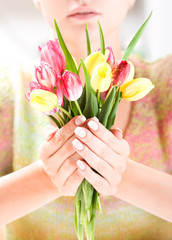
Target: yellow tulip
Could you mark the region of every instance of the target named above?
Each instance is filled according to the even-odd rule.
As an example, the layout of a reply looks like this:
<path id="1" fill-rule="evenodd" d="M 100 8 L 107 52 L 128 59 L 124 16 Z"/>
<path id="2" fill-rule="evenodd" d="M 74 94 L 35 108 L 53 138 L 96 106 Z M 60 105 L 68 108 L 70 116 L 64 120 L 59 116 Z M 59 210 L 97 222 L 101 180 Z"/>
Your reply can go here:
<path id="1" fill-rule="evenodd" d="M 89 73 L 90 77 L 92 76 L 93 72 L 97 65 L 103 62 L 106 62 L 106 58 L 105 57 L 101 52 L 98 51 L 96 52 L 91 53 L 89 56 L 88 55 L 84 62 Z"/>
<path id="2" fill-rule="evenodd" d="M 52 92 L 40 89 L 36 89 L 32 91 L 30 95 L 30 102 L 31 104 L 34 108 L 43 112 L 48 112 L 54 109 L 57 105 L 58 100 L 57 96 L 53 93 Z"/>
<path id="3" fill-rule="evenodd" d="M 107 91 L 109 89 L 111 82 L 111 68 L 109 64 L 105 62 L 101 62 L 103 63 L 98 64 L 95 68 L 92 75 L 91 80 L 91 85 L 94 90 L 97 91 L 97 90 L 101 92 Z"/>
<path id="4" fill-rule="evenodd" d="M 154 87 L 154 86 L 150 80 L 146 78 L 137 78 L 123 84 L 120 89 L 122 93 L 122 98 L 123 98 L 128 101 L 136 101 L 142 98 L 148 94 Z"/>

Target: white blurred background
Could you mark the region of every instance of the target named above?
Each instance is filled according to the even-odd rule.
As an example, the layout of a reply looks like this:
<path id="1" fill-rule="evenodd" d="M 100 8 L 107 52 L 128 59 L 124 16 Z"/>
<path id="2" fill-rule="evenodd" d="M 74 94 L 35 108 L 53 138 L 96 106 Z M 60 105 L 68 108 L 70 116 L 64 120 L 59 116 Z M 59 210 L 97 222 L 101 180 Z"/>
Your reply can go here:
<path id="1" fill-rule="evenodd" d="M 33 5 L 32 0 L 0 0 L 0 56 L 3 57 L 3 56 L 7 57 L 11 54 L 21 57 L 32 59 L 38 56 L 37 46 L 45 43 L 50 37 L 49 27 L 45 22 L 40 14 Z M 152 10 L 153 10 L 153 15 L 150 22 L 136 48 L 134 51 L 152 61 L 156 59 L 172 53 L 172 0 L 137 0 L 135 7 L 130 11 L 123 27 L 121 35 L 124 49 L 126 47 L 133 36 Z"/>

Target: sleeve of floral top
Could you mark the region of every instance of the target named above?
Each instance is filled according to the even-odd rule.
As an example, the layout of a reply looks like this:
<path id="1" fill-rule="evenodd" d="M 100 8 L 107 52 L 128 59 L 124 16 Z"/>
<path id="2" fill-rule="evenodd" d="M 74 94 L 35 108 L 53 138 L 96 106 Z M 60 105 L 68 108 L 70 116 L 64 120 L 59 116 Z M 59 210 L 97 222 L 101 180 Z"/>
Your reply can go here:
<path id="1" fill-rule="evenodd" d="M 13 94 L 11 78 L 11 74 L 10 67 L 8 67 L 8 64 L 0 62 L 0 176 L 2 176 L 11 172 L 12 170 L 12 155 L 13 129 Z"/>
<path id="2" fill-rule="evenodd" d="M 155 109 L 157 113 L 156 115 L 157 117 L 158 123 L 159 135 L 161 138 L 161 144 L 163 148 L 164 157 L 165 157 L 167 165 L 168 172 L 172 174 L 172 55 L 171 55 L 161 60 L 154 63 L 154 68 L 152 72 L 153 74 L 152 78 L 154 79 L 155 87 L 156 94 L 154 95 L 156 96 L 155 101 Z"/>

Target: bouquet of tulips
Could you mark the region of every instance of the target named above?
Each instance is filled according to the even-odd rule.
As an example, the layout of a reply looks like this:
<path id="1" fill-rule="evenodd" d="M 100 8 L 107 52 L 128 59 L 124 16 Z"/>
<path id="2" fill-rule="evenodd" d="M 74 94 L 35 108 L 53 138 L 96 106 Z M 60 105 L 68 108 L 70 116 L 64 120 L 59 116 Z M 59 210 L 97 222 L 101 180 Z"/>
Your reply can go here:
<path id="1" fill-rule="evenodd" d="M 127 48 L 121 61 L 116 62 L 111 47 L 105 47 L 105 43 L 101 26 L 98 21 L 100 36 L 100 41 L 101 49 L 91 53 L 91 45 L 87 25 L 86 25 L 87 51 L 88 55 L 86 59 L 82 60 L 78 68 L 74 59 L 71 55 L 66 45 L 56 22 L 55 24 L 58 40 L 50 41 L 43 47 L 39 47 L 41 58 L 40 65 L 35 67 L 35 73 L 36 81 L 30 82 L 30 92 L 25 96 L 33 107 L 45 113 L 56 123 L 59 128 L 63 126 L 74 117 L 83 114 L 86 118 L 90 118 L 96 116 L 103 125 L 108 129 L 113 126 L 115 119 L 119 102 L 123 98 L 128 101 L 135 101 L 140 99 L 146 95 L 154 86 L 148 78 L 140 78 L 134 79 L 134 66 L 128 59 L 130 55 L 146 26 L 151 16 L 152 12 L 134 37 Z M 94 240 L 94 235 L 95 221 L 97 210 L 101 213 L 101 206 L 98 192 L 94 189 L 92 185 L 84 179 L 77 192 L 75 199 L 75 222 L 76 232 L 79 240 L 83 240 L 83 226 L 85 230 L 87 240 Z M 82 84 L 79 76 L 81 65 L 83 69 L 85 78 L 85 85 Z"/>

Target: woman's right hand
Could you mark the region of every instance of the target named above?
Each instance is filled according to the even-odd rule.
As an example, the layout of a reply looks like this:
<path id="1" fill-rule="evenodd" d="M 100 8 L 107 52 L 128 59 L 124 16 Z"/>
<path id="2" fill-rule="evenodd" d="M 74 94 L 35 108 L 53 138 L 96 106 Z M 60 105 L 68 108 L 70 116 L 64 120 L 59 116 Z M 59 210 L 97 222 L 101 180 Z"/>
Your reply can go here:
<path id="1" fill-rule="evenodd" d="M 72 142 L 75 138 L 74 133 L 76 126 L 82 126 L 86 120 L 84 116 L 77 116 L 60 129 L 56 128 L 52 126 L 47 126 L 44 131 L 45 139 L 46 139 L 40 147 L 40 151 L 39 152 L 40 158 L 44 164 L 43 165 L 43 169 L 57 188 L 57 193 L 58 197 L 65 196 L 75 196 L 76 193 L 79 186 L 83 180 L 83 178 L 80 174 L 76 162 L 77 160 L 81 160 L 81 157 L 76 152 L 72 146 Z"/>

